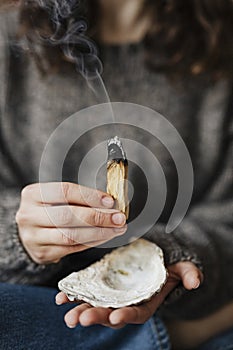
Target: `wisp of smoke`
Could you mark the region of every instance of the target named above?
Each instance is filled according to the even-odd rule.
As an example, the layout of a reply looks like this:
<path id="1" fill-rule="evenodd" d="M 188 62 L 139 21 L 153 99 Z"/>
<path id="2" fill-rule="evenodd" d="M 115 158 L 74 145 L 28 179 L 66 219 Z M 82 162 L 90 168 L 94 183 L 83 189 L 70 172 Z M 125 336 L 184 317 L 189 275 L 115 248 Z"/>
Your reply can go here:
<path id="1" fill-rule="evenodd" d="M 87 23 L 84 19 L 85 7 L 86 0 L 32 0 L 29 2 L 35 2 L 43 9 L 47 12 L 49 17 L 53 24 L 54 28 L 54 32 L 50 38 L 42 39 L 48 41 L 48 44 L 61 47 L 66 57 L 71 61 L 75 63 L 78 71 L 87 79 L 91 79 L 102 73 L 102 65 L 100 60 L 98 57 L 98 51 L 94 42 L 89 38 L 85 34 L 87 30 Z"/>
<path id="2" fill-rule="evenodd" d="M 28 0 L 27 4 L 37 5 L 46 12 L 53 25 L 53 32 L 48 38 L 40 37 L 39 40 L 41 40 L 46 44 L 60 47 L 67 58 L 76 65 L 77 69 L 86 80 L 88 85 L 95 94 L 100 103 L 106 103 L 106 106 L 109 110 L 109 117 L 112 124 L 112 127 L 115 131 L 115 118 L 111 103 L 104 83 L 101 76 L 103 69 L 102 64 L 98 56 L 98 51 L 94 42 L 86 36 L 87 27 L 87 23 L 85 19 L 85 14 L 87 6 L 87 0 Z"/>

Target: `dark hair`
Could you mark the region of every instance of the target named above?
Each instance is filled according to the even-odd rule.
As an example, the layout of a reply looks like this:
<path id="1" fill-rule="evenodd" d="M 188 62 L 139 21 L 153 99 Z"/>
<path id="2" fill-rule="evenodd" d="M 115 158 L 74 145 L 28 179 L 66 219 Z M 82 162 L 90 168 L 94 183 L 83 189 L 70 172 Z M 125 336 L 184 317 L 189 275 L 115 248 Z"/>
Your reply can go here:
<path id="1" fill-rule="evenodd" d="M 153 23 L 144 40 L 146 53 L 145 58 L 147 64 L 151 69 L 177 76 L 188 75 L 201 75 L 207 73 L 215 80 L 224 77 L 233 78 L 233 47 L 232 43 L 233 25 L 233 0 L 145 0 L 144 11 L 149 10 L 153 15 Z M 85 20 L 88 24 L 87 35 L 91 38 L 95 38 L 99 16 L 98 0 L 31 0 L 22 2 L 21 15 L 21 33 L 25 34 L 27 38 L 39 68 L 43 73 L 54 67 L 59 68 L 60 64 L 65 60 L 78 64 L 78 69 L 83 70 L 83 62 L 89 58 L 87 66 L 92 64 L 100 66 L 95 45 L 85 35 L 86 28 Z"/>

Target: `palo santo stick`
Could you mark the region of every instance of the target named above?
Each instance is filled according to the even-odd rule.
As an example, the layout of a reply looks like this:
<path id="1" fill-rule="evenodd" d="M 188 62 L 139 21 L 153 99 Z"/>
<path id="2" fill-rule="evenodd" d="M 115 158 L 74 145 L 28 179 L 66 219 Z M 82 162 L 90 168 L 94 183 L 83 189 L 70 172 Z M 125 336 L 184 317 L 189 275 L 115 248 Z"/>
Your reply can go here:
<path id="1" fill-rule="evenodd" d="M 116 135 L 114 138 L 109 139 L 107 143 L 108 149 L 107 174 L 107 191 L 115 200 L 115 208 L 121 211 L 125 214 L 127 219 L 129 215 L 128 196 L 128 184 L 127 180 L 128 176 L 128 163 L 121 141 Z"/>

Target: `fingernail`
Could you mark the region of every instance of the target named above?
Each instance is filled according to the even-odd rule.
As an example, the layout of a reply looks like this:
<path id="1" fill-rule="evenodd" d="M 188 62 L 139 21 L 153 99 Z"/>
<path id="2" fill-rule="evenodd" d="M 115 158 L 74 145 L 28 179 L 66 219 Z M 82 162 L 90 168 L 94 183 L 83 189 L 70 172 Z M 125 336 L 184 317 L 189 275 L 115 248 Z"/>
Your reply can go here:
<path id="1" fill-rule="evenodd" d="M 126 232 L 127 228 L 125 225 L 124 227 L 116 228 L 114 228 L 114 232 L 117 234 L 122 234 Z"/>
<path id="2" fill-rule="evenodd" d="M 193 289 L 197 289 L 200 285 L 200 281 L 198 280 L 194 286 Z"/>
<path id="3" fill-rule="evenodd" d="M 112 325 L 116 325 L 120 323 L 119 320 L 119 318 L 117 316 L 113 315 L 110 317 L 110 322 Z"/>
<path id="4" fill-rule="evenodd" d="M 68 328 L 72 329 L 76 327 L 76 325 L 66 324 Z"/>
<path id="5" fill-rule="evenodd" d="M 61 305 L 62 303 L 62 302 L 58 300 L 60 299 L 55 298 L 55 301 L 56 305 Z"/>
<path id="6" fill-rule="evenodd" d="M 114 202 L 113 198 L 111 197 L 106 196 L 102 198 L 102 203 L 105 207 L 110 208 L 113 206 Z"/>
<path id="7" fill-rule="evenodd" d="M 112 215 L 112 220 L 114 224 L 119 225 L 123 225 L 125 223 L 126 219 L 125 220 L 125 215 L 121 213 L 116 213 Z"/>

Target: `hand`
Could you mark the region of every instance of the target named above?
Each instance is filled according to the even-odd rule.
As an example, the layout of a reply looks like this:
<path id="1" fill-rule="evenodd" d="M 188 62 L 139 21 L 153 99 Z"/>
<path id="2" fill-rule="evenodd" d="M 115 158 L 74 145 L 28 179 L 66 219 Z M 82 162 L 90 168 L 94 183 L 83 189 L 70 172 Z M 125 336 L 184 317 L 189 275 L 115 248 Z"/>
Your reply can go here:
<path id="1" fill-rule="evenodd" d="M 113 198 L 106 193 L 71 183 L 44 183 L 42 184 L 33 184 L 24 188 L 21 195 L 21 202 L 20 207 L 16 215 L 16 221 L 18 226 L 20 238 L 27 252 L 34 261 L 39 264 L 45 264 L 59 261 L 63 257 L 69 254 L 87 249 L 93 246 L 99 245 L 119 235 L 121 235 L 126 232 L 125 215 L 116 210 L 112 209 L 114 203 Z"/>
<path id="2" fill-rule="evenodd" d="M 163 302 L 166 297 L 174 288 L 177 284 L 181 281 L 186 289 L 190 290 L 198 288 L 203 279 L 203 276 L 200 270 L 191 262 L 179 262 L 168 267 L 168 271 L 169 275 L 166 283 L 162 289 L 161 292 L 152 297 L 151 300 L 137 306 L 132 306 L 116 309 L 97 307 L 93 307 L 86 303 L 83 303 L 75 307 L 65 315 L 65 321 L 68 327 L 73 328 L 79 323 L 83 326 L 89 326 L 95 324 L 99 324 L 113 328 L 120 328 L 128 324 L 143 324 L 154 314 L 157 309 Z M 63 292 L 59 292 L 56 297 L 56 302 L 58 305 L 70 302 Z"/>

